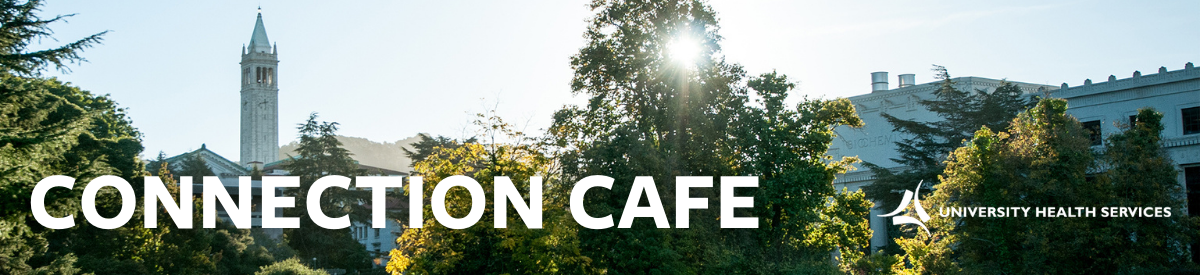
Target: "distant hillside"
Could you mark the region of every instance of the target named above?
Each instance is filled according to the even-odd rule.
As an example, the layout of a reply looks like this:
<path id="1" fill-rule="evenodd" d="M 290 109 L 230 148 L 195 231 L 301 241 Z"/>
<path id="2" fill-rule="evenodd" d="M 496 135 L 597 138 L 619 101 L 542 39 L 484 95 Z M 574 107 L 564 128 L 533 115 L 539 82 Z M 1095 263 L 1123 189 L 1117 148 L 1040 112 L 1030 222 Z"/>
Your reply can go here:
<path id="1" fill-rule="evenodd" d="M 420 140 L 418 136 L 411 137 L 393 142 L 376 142 L 364 138 L 352 137 L 338 136 L 338 140 L 342 143 L 344 148 L 348 149 L 352 154 L 353 158 L 362 164 L 400 171 L 408 172 L 412 171 L 410 165 L 411 161 L 407 158 L 401 148 L 413 148 L 409 145 Z M 288 154 L 295 155 L 294 151 L 298 145 L 298 142 L 294 141 L 280 147 L 280 159 L 286 159 Z"/>

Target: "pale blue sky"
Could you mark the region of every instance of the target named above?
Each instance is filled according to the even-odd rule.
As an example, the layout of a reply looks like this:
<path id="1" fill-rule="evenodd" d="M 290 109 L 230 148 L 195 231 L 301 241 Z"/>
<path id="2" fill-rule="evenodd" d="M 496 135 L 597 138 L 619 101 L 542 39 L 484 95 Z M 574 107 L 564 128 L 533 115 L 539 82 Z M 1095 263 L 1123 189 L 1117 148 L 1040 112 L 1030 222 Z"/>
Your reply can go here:
<path id="1" fill-rule="evenodd" d="M 341 134 L 391 142 L 423 132 L 459 137 L 469 134 L 471 115 L 497 105 L 501 116 L 534 132 L 549 125 L 551 113 L 564 105 L 585 101 L 571 96 L 569 59 L 582 45 L 586 19 L 593 14 L 583 1 L 211 1 L 188 2 L 172 1 L 49 1 L 42 15 L 77 13 L 69 22 L 52 26 L 60 43 L 110 29 L 104 44 L 83 53 L 90 62 L 74 66 L 71 74 L 50 73 L 94 93 L 109 94 L 130 112 L 135 125 L 144 133 L 147 158 L 161 150 L 171 155 L 199 148 L 200 143 L 230 159 L 238 159 L 240 47 L 250 41 L 257 6 L 261 5 L 268 36 L 279 48 L 280 145 L 296 140 L 295 126 L 315 110 L 323 119 L 342 123 Z M 930 64 L 946 65 L 954 76 L 976 76 L 1051 85 L 1080 85 L 1087 78 L 1102 82 L 1109 74 L 1124 78 L 1136 70 L 1149 74 L 1161 66 L 1177 71 L 1187 62 L 1200 63 L 1200 1 L 1135 2 L 1131 1 L 996 1 L 985 3 L 962 1 L 711 1 L 719 16 L 726 60 L 739 63 L 754 75 L 775 69 L 799 82 L 798 94 L 840 98 L 870 91 L 869 72 L 890 71 L 893 88 L 896 74 L 915 73 L 919 84 L 932 81 Z"/>

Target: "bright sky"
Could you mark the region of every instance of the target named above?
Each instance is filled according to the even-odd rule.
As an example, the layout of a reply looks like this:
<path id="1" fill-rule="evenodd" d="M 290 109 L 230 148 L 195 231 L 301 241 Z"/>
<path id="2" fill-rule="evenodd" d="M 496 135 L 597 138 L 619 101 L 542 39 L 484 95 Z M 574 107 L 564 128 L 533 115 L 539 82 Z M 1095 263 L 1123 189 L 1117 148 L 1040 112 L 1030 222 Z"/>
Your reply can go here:
<path id="1" fill-rule="evenodd" d="M 280 145 L 296 140 L 295 125 L 317 111 L 323 120 L 341 122 L 340 134 L 392 142 L 422 132 L 458 137 L 470 134 L 471 115 L 496 107 L 502 117 L 534 132 L 549 125 L 551 114 L 565 104 L 583 103 L 585 99 L 571 96 L 569 59 L 582 45 L 587 18 L 593 14 L 582 1 L 366 1 L 350 4 L 327 1 L 123 1 L 119 4 L 103 1 L 49 1 L 42 15 L 78 13 L 67 22 L 53 25 L 57 45 L 108 29 L 104 44 L 83 53 L 90 62 L 74 66 L 70 74 L 50 73 L 94 93 L 109 94 L 129 111 L 135 126 L 142 130 L 148 159 L 161 151 L 173 155 L 198 148 L 201 144 L 233 161 L 239 158 L 239 49 L 250 40 L 257 6 L 261 5 L 268 36 L 279 49 Z M 726 60 L 742 64 L 752 75 L 776 70 L 799 82 L 797 94 L 841 98 L 870 92 L 869 72 L 889 71 L 893 88 L 896 74 L 916 73 L 918 83 L 932 82 L 931 64 L 945 65 L 953 76 L 976 76 L 1050 85 L 1079 85 L 1089 78 L 1101 82 L 1111 75 L 1126 79 L 1137 69 L 1149 75 L 1162 66 L 1178 71 L 1187 62 L 1200 63 L 1200 4 L 1194 1 L 1073 1 L 930 1 L 746 1 L 724 0 L 710 2 L 719 15 Z"/>

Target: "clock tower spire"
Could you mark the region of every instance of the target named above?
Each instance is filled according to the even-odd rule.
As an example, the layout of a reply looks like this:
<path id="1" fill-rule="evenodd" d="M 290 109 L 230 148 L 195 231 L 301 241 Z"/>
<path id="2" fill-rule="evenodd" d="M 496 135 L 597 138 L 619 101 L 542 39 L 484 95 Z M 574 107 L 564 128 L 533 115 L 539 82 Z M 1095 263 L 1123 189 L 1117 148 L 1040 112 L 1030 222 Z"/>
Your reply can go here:
<path id="1" fill-rule="evenodd" d="M 240 164 L 246 166 L 256 162 L 264 164 L 278 160 L 278 105 L 277 68 L 278 62 L 276 48 L 271 45 L 267 37 L 260 8 L 249 45 L 242 50 L 241 61 L 241 97 Z"/>

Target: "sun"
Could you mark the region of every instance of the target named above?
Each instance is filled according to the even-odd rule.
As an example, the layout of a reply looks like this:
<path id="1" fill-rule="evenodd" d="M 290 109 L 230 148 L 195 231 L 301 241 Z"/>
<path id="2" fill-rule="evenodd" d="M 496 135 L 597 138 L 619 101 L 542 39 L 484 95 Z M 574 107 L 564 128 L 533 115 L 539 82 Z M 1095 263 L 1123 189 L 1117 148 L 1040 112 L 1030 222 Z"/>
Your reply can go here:
<path id="1" fill-rule="evenodd" d="M 693 65 L 697 58 L 699 57 L 701 50 L 699 43 L 695 40 L 688 37 L 679 37 L 668 44 L 668 53 L 671 59 L 684 65 Z"/>

